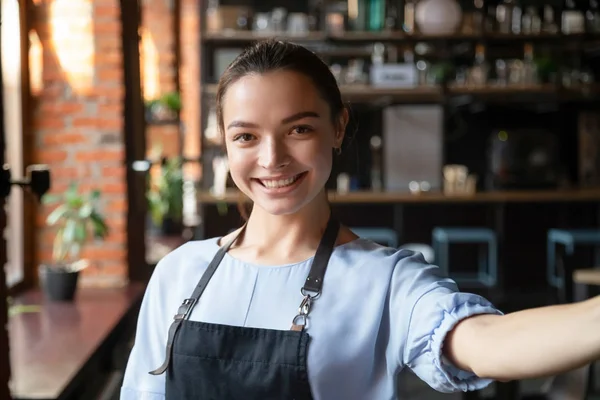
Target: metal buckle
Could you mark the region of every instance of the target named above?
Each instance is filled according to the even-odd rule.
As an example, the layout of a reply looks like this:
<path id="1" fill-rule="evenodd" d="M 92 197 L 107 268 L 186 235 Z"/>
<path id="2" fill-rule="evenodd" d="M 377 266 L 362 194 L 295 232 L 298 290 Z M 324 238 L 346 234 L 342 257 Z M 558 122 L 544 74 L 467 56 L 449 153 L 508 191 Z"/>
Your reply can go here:
<path id="1" fill-rule="evenodd" d="M 308 315 L 312 302 L 312 297 L 309 295 L 305 295 L 299 307 L 298 311 L 298 315 Z"/>
<path id="2" fill-rule="evenodd" d="M 315 299 L 319 297 L 321 293 L 320 292 L 316 292 L 310 291 L 311 293 L 315 293 L 311 295 L 308 290 L 306 290 L 303 286 L 300 291 L 303 296 L 308 296 L 312 298 L 313 299 Z"/>
<path id="3" fill-rule="evenodd" d="M 177 314 L 174 316 L 174 320 L 181 320 L 186 318 L 195 303 L 196 300 L 193 298 L 186 298 L 182 303 L 178 310 Z"/>

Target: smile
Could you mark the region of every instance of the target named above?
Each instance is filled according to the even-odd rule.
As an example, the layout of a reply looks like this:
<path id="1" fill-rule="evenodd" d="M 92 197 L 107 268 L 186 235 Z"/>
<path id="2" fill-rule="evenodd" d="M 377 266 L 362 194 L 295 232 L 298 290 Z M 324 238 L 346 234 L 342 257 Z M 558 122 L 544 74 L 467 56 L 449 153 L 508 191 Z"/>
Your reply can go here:
<path id="1" fill-rule="evenodd" d="M 264 188 L 272 190 L 278 190 L 291 188 L 295 186 L 304 176 L 306 176 L 307 172 L 303 172 L 301 173 L 290 177 L 275 179 L 254 179 L 261 184 Z"/>

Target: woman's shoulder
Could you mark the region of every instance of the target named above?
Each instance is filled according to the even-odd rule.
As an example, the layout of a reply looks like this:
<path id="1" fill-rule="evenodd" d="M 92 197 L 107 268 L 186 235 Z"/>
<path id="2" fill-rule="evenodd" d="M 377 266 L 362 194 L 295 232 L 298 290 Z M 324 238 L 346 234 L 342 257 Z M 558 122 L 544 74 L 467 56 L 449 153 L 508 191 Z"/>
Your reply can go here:
<path id="1" fill-rule="evenodd" d="M 195 240 L 189 241 L 172 250 L 159 260 L 152 275 L 161 280 L 166 279 L 171 280 L 174 275 L 197 275 L 198 272 L 202 272 L 210 262 L 218 250 L 218 237 L 201 240 Z"/>
<path id="2" fill-rule="evenodd" d="M 407 249 L 390 247 L 378 243 L 368 239 L 359 238 L 340 246 L 340 256 L 346 259 L 347 263 L 355 265 L 363 263 L 367 263 L 373 265 L 405 268 L 418 267 L 428 264 L 422 253 Z"/>

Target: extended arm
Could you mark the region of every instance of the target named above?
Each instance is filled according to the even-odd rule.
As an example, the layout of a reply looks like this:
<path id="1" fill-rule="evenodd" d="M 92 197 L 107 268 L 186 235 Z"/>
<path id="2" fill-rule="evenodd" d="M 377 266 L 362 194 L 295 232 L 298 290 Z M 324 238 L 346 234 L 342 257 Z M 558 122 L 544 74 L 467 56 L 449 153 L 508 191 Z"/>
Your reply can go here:
<path id="1" fill-rule="evenodd" d="M 473 372 L 479 376 L 503 381 L 555 375 L 584 365 L 600 358 L 600 296 L 589 300 L 573 304 L 550 306 L 516 312 L 502 316 L 492 315 L 477 315 L 459 322 L 444 340 L 444 354 L 453 364 L 462 369 Z"/>

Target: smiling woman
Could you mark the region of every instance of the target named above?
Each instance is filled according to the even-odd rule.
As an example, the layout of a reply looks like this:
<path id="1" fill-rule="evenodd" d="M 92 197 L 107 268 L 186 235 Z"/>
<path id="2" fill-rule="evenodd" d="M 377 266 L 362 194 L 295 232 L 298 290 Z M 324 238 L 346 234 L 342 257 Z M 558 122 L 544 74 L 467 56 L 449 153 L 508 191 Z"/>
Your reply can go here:
<path id="1" fill-rule="evenodd" d="M 121 393 L 122 400 L 145 399 L 392 399 L 396 394 L 396 376 L 406 367 L 438 391 L 455 392 L 481 389 L 496 379 L 516 379 L 550 374 L 576 366 L 600 356 L 600 299 L 564 308 L 547 308 L 503 316 L 489 301 L 477 295 L 459 292 L 455 283 L 416 252 L 385 247 L 357 237 L 331 214 L 324 187 L 332 169 L 333 155 L 342 144 L 348 119 L 336 82 L 328 67 L 315 55 L 301 46 L 274 40 L 259 42 L 242 53 L 223 74 L 217 94 L 218 123 L 225 142 L 231 175 L 236 185 L 254 204 L 246 224 L 228 236 L 187 243 L 160 260 L 149 283 L 140 312 L 135 344 L 131 353 Z M 553 340 L 539 341 L 538 337 L 557 332 Z M 582 342 L 573 335 L 589 331 Z"/>

